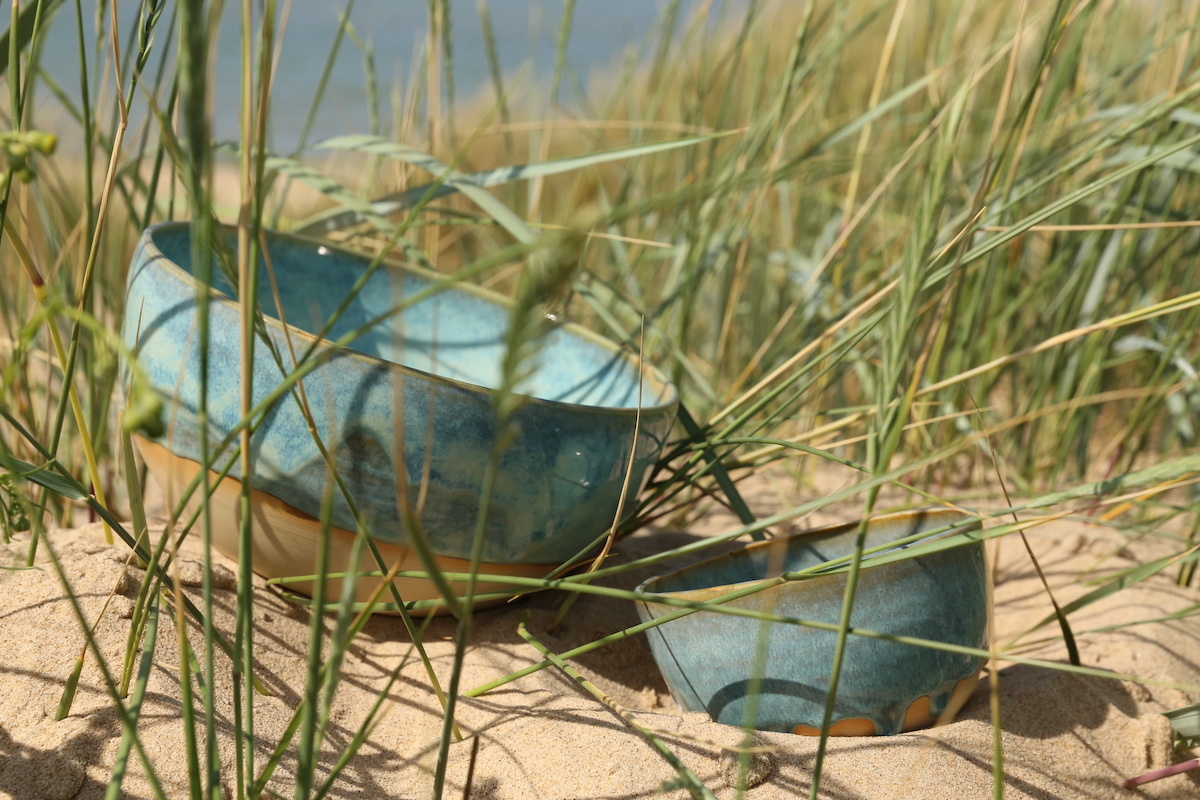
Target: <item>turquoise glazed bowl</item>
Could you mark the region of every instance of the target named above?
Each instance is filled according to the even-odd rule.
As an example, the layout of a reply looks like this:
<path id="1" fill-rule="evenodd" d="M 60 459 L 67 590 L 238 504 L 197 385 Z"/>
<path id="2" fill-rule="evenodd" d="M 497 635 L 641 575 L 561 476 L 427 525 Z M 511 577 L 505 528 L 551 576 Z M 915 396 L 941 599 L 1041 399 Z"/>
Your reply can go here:
<path id="1" fill-rule="evenodd" d="M 322 342 L 315 336 L 369 270 L 370 258 L 317 241 L 268 232 L 259 286 L 263 319 L 253 360 L 253 397 L 256 404 L 277 388 L 297 357 L 316 341 L 321 364 L 266 414 L 252 439 L 256 571 L 271 577 L 312 574 L 321 508 L 330 474 L 301 407 L 306 402 L 317 437 L 331 455 L 361 518 L 392 560 L 420 569 L 410 552 L 400 493 L 406 492 L 433 549 L 446 568 L 464 569 L 471 552 L 486 467 L 497 436 L 493 409 L 510 309 L 500 296 L 461 284 L 427 297 L 372 328 L 344 348 L 328 342 L 371 322 L 405 299 L 428 289 L 443 276 L 389 263 L 372 274 Z M 511 417 L 519 436 L 504 450 L 485 527 L 482 570 L 541 576 L 587 550 L 612 526 L 628 472 L 631 497 L 643 487 L 674 423 L 677 391 L 662 375 L 611 343 L 577 326 L 561 323 L 546 336 L 530 377 L 518 388 L 526 398 Z M 167 406 L 165 435 L 138 443 L 153 473 L 177 496 L 200 468 L 198 291 L 188 223 L 166 223 L 146 230 L 131 261 L 123 337 Z M 210 449 L 234 429 L 240 418 L 240 307 L 220 268 L 211 287 L 208 404 Z M 226 509 L 233 538 L 213 529 L 218 548 L 236 553 L 236 498 L 222 488 L 241 476 L 236 462 L 227 479 L 218 480 L 213 513 Z M 351 542 L 357 522 L 341 492 L 335 490 L 332 514 L 335 535 Z M 219 235 L 233 251 L 235 230 L 224 228 Z M 228 451 L 214 463 L 228 463 Z"/>
<path id="2" fill-rule="evenodd" d="M 686 711 L 706 711 L 718 723 L 805 734 L 820 734 L 836 641 L 835 631 L 701 611 L 647 630 L 650 646 L 675 700 Z M 848 639 L 830 732 L 834 735 L 887 735 L 923 727 L 953 716 L 974 689 L 982 662 L 979 657 L 851 635 Z M 887 563 L 863 561 L 851 621 L 857 628 L 978 648 L 986 648 L 989 593 L 982 541 Z M 785 572 L 808 569 L 853 553 L 859 522 L 793 534 L 756 544 L 649 579 L 639 590 L 689 601 L 709 601 Z M 728 602 L 731 607 L 838 625 L 846 582 L 846 572 L 822 574 L 792 581 Z M 874 517 L 867 523 L 866 548 L 875 548 L 929 531 L 929 536 L 881 552 L 885 554 L 979 527 L 978 519 L 953 510 L 935 509 Z M 640 616 L 646 622 L 678 609 L 662 604 L 638 602 Z M 761 678 L 759 693 L 753 697 L 753 685 Z"/>

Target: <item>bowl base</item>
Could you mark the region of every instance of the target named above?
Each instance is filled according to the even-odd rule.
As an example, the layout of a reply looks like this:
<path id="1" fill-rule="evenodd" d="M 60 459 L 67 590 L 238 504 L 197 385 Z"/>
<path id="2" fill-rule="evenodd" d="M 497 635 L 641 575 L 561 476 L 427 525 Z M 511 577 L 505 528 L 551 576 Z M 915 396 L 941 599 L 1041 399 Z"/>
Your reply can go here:
<path id="1" fill-rule="evenodd" d="M 322 525 L 317 519 L 260 490 L 252 489 L 253 539 L 251 557 L 252 571 L 267 579 L 314 575 Z M 227 557 L 237 560 L 240 525 L 241 481 L 209 471 L 209 478 L 213 491 L 209 505 L 213 548 Z M 165 494 L 168 508 L 172 509 L 201 468 L 197 462 L 173 454 L 162 445 L 134 435 L 134 443 Z M 363 550 L 356 567 L 350 563 L 356 534 L 330 526 L 327 574 L 378 571 L 378 566 L 371 554 Z M 443 601 L 415 614 L 444 614 L 449 610 L 436 586 L 428 579 L 401 577 L 392 581 L 403 602 Z M 425 567 L 413 549 L 404 546 L 375 541 L 388 569 L 423 571 Z M 484 574 L 541 578 L 560 567 L 554 564 L 508 564 L 480 563 L 478 572 Z M 369 602 L 382 582 L 381 577 L 361 576 L 356 583 L 356 601 Z M 437 556 L 436 563 L 443 572 L 469 572 L 469 560 Z M 476 595 L 518 589 L 511 584 L 495 581 L 478 581 Z M 316 592 L 316 580 L 284 583 L 287 590 L 311 596 Z M 326 579 L 326 596 L 335 601 L 341 597 L 341 579 Z M 475 602 L 476 608 L 503 603 L 506 598 Z M 394 603 L 394 597 L 385 589 L 378 599 L 382 603 Z M 191 514 L 200 506 L 195 494 L 186 507 Z M 452 588 L 465 593 L 465 581 L 449 581 Z M 397 613 L 383 610 L 377 613 Z"/>
<path id="2" fill-rule="evenodd" d="M 956 684 L 945 709 L 939 714 L 932 714 L 930 695 L 921 696 L 911 703 L 906 712 L 901 733 L 931 727 L 940 721 L 944 724 L 952 721 L 971 695 L 980 679 L 977 674 L 961 680 Z M 874 736 L 881 734 L 873 720 L 862 718 L 848 718 L 839 721 L 830 727 L 829 736 Z M 794 728 L 794 734 L 809 736 L 819 736 L 822 730 L 818 727 L 799 725 Z"/>

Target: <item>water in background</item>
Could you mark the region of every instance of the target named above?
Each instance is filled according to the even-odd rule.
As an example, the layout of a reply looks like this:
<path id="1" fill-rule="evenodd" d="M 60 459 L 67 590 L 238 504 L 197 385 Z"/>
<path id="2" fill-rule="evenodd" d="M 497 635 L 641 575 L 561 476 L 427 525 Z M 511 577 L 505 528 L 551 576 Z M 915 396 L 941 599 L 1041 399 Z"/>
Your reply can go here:
<path id="1" fill-rule="evenodd" d="M 487 4 L 496 43 L 498 60 L 507 82 L 516 79 L 514 91 L 543 101 L 553 68 L 565 0 L 450 0 L 453 59 L 452 75 L 457 100 L 469 99 L 490 83 L 478 2 Z M 294 0 L 283 37 L 272 97 L 272 147 L 285 153 L 295 148 L 346 4 L 317 0 Z M 572 106 L 573 87 L 585 85 L 594 71 L 618 68 L 622 58 L 658 34 L 669 0 L 579 0 L 575 3 L 560 99 Z M 421 78 L 429 21 L 428 0 L 357 0 L 348 18 L 355 34 L 373 53 L 378 89 L 378 112 L 386 134 L 391 132 L 393 100 Z M 347 37 L 343 39 L 309 142 L 335 135 L 370 131 L 364 48 Z M 236 139 L 240 88 L 240 56 L 239 3 L 227 2 L 218 43 L 215 73 L 214 133 L 218 139 Z M 76 103 L 79 98 L 79 57 L 73 7 L 68 3 L 58 10 L 42 58 L 44 69 Z M 708 25 L 736 23 L 749 0 L 714 2 Z M 153 74 L 166 42 L 174 51 L 176 32 L 168 26 L 169 3 L 156 37 L 157 51 L 146 70 Z M 139 0 L 118 0 L 120 26 L 128 30 L 138 23 Z M 683 0 L 677 28 L 681 30 L 704 0 Z M 95 11 L 85 11 L 85 32 L 89 41 L 95 41 Z M 47 92 L 42 105 L 54 102 Z M 100 22 L 107 31 L 109 19 Z"/>

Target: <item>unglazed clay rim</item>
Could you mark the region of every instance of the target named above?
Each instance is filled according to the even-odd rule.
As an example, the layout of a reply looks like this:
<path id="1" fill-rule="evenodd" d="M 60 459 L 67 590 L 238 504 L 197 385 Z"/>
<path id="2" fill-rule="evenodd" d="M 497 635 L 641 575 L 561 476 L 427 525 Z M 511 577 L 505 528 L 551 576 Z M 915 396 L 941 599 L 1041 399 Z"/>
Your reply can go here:
<path id="1" fill-rule="evenodd" d="M 523 591 L 523 585 L 506 583 L 502 578 L 543 576 L 562 566 L 550 563 L 508 564 L 497 562 L 480 562 L 478 573 L 498 577 L 481 581 L 488 588 L 476 594 L 503 594 L 507 597 L 475 600 L 475 607 L 480 609 L 499 604 Z M 202 468 L 198 462 L 176 454 L 162 444 L 135 434 L 132 439 L 147 464 L 154 464 L 152 471 L 169 497 L 176 487 L 164 485 L 180 469 L 198 474 Z M 432 579 L 400 575 L 393 580 L 398 589 L 401 582 L 428 585 L 417 598 L 406 592 L 405 603 L 422 603 L 421 607 L 409 613 L 441 615 L 451 608 Z M 287 531 L 288 537 L 311 545 L 314 554 L 319 543 L 321 522 L 283 500 L 260 489 L 252 489 L 253 493 L 263 495 L 296 518 L 312 522 L 310 526 Z M 281 560 L 266 553 L 255 553 L 256 544 L 252 544 L 251 569 L 265 580 L 284 578 L 317 578 L 309 573 L 293 573 L 277 568 Z M 209 478 L 214 497 L 225 492 L 240 491 L 240 482 L 209 469 Z M 214 531 L 212 547 L 230 560 L 239 561 L 236 547 L 221 546 L 237 538 Z M 435 561 L 443 572 L 462 572 L 469 568 L 462 558 L 434 554 Z M 361 602 L 383 580 L 383 576 L 364 576 L 357 579 L 356 602 Z M 279 588 L 290 592 L 312 596 L 307 590 L 315 581 L 290 581 L 279 584 Z M 387 555 L 404 557 L 393 551 L 404 550 L 416 555 L 411 547 L 376 539 L 375 544 Z M 330 535 L 347 541 L 358 537 L 353 532 L 331 525 Z M 466 584 L 463 579 L 447 579 L 451 586 Z M 389 615 L 401 612 L 384 609 L 374 612 Z M 255 520 L 255 539 L 262 535 Z M 229 528 L 237 529 L 236 521 L 232 519 Z M 236 481 L 239 487 L 232 487 L 228 481 Z M 344 578 L 328 578 L 339 582 Z"/>
<path id="2" fill-rule="evenodd" d="M 634 416 L 671 409 L 678 404 L 678 393 L 674 384 L 654 366 L 611 341 L 575 323 L 557 322 L 557 327 L 608 351 L 636 368 L 645 387 L 665 398 L 657 404 L 622 407 L 571 403 L 521 394 L 524 403 L 583 412 L 623 416 Z M 305 341 L 321 343 L 326 349 L 336 349 L 338 354 L 361 360 L 373 366 L 382 366 L 434 382 L 443 382 L 474 393 L 490 395 L 496 390 L 481 385 L 442 376 L 355 350 L 352 344 L 340 345 L 262 312 L 261 317 L 264 324 Z M 153 237 L 160 231 L 188 227 L 190 223 L 182 221 L 169 221 L 149 226 L 142 235 L 141 244 L 146 256 L 158 267 L 174 272 L 188 284 L 198 289 L 201 284 L 194 274 L 183 268 L 161 251 Z M 336 251 L 346 257 L 369 264 L 376 260 L 328 241 L 282 232 L 264 230 L 266 237 L 291 241 L 302 245 Z M 445 291 L 462 291 L 503 309 L 511 309 L 511 302 L 504 296 L 469 283 L 457 282 Z M 447 282 L 448 276 L 405 263 L 384 258 L 379 260 L 383 266 L 420 277 L 435 283 Z M 209 294 L 217 302 L 238 308 L 239 302 L 210 285 Z M 224 231 L 236 230 L 233 226 L 222 225 Z"/>
<path id="3" fill-rule="evenodd" d="M 750 543 L 741 548 L 707 558 L 652 576 L 644 581 L 634 590 L 639 593 L 654 594 L 665 597 L 681 596 L 701 592 L 723 593 L 735 591 L 771 579 L 771 576 L 733 583 L 707 585 L 685 590 L 655 592 L 651 587 L 655 582 L 676 575 L 705 567 L 728 558 L 734 554 L 772 546 L 798 538 L 836 533 L 856 528 L 863 523 L 861 519 L 792 533 L 768 540 Z M 941 532 L 932 534 L 911 542 L 909 546 L 935 541 L 970 530 L 981 530 L 981 519 L 976 515 L 955 509 L 941 508 L 929 508 L 888 514 L 867 518 L 868 526 L 895 521 L 913 516 L 938 516 L 953 517 L 962 524 Z M 891 547 L 886 547 L 877 553 L 864 556 L 861 569 L 866 570 L 884 567 L 891 562 L 873 563 L 872 559 L 886 552 Z M 804 582 L 835 578 L 842 573 L 825 574 L 815 571 Z M 653 603 L 653 599 L 642 599 L 646 603 Z M 956 525 L 948 520 L 944 525 Z"/>

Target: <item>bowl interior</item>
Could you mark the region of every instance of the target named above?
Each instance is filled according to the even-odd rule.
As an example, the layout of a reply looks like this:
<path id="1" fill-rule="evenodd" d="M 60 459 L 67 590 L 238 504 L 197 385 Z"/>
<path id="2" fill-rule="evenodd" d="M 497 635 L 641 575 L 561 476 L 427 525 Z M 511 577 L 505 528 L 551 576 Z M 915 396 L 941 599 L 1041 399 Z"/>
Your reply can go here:
<path id="1" fill-rule="evenodd" d="M 350 345 L 354 351 L 425 373 L 486 389 L 495 389 L 500 383 L 510 309 L 498 297 L 472 287 L 457 286 L 421 299 L 398 314 L 387 316 L 391 309 L 434 285 L 439 276 L 384 263 L 370 277 L 327 335 L 332 340 L 369 325 Z M 675 402 L 674 388 L 647 366 L 639 378 L 638 362 L 609 343 L 574 326 L 560 325 L 546 335 L 530 376 L 517 388 L 522 394 L 547 401 L 605 408 L 650 408 Z M 268 233 L 268 258 L 261 259 L 259 300 L 263 314 L 312 335 L 318 334 L 369 268 L 371 259 L 314 241 Z M 162 255 L 193 276 L 189 227 L 185 224 L 158 226 L 151 235 Z M 232 299 L 237 293 L 222 270 L 214 267 L 213 288 Z"/>
<path id="2" fill-rule="evenodd" d="M 755 544 L 669 572 L 651 579 L 643 585 L 645 591 L 658 593 L 689 592 L 720 586 L 758 581 L 788 572 L 811 568 L 853 554 L 858 527 L 857 522 L 798 533 Z M 872 549 L 931 530 L 930 536 L 874 553 L 873 556 L 915 546 L 952 532 L 939 530 L 958 523 L 974 522 L 974 518 L 952 510 L 927 510 L 880 516 L 868 522 L 865 547 Z"/>

